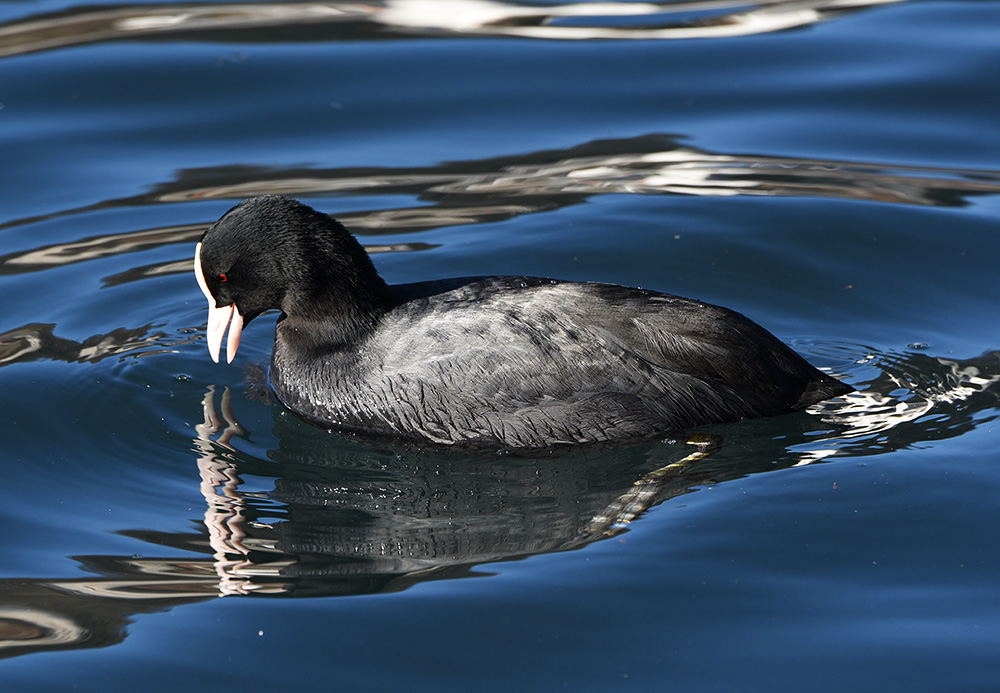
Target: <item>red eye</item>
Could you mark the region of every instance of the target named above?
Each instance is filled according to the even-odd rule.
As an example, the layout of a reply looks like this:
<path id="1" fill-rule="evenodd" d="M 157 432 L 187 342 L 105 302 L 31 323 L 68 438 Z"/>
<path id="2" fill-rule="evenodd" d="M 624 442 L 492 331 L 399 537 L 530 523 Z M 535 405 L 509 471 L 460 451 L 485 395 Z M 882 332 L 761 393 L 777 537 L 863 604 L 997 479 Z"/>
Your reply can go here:
<path id="1" fill-rule="evenodd" d="M 219 282 L 223 283 L 227 282 L 227 277 L 225 273 L 220 273 L 216 277 Z"/>

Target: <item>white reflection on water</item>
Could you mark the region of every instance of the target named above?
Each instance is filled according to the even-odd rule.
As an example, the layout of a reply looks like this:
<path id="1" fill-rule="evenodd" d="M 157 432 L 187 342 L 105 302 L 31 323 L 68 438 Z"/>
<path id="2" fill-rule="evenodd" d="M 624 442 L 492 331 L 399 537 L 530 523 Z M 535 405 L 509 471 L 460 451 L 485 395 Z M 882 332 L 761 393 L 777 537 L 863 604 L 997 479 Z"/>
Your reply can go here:
<path id="1" fill-rule="evenodd" d="M 184 3 L 149 6 L 97 7 L 33 17 L 0 25 L 0 57 L 90 43 L 175 33 L 210 32 L 217 41 L 219 32 L 299 25 L 349 25 L 357 32 L 393 36 L 495 36 L 558 40 L 622 39 L 692 39 L 743 36 L 807 26 L 867 7 L 899 2 L 904 0 L 760 0 L 748 3 L 735 0 L 695 0 L 691 2 L 631 2 L 573 3 L 552 6 L 484 0 L 389 0 L 379 3 L 323 2 L 255 3 Z"/>
<path id="2" fill-rule="evenodd" d="M 397 0 L 386 2 L 378 21 L 394 26 L 428 30 L 446 30 L 452 32 L 563 40 L 598 39 L 681 39 L 727 37 L 764 33 L 814 24 L 846 10 L 901 1 L 897 0 L 870 0 L 859 2 L 848 0 L 777 0 L 748 3 L 722 0 L 711 0 L 676 3 L 627 2 L 577 3 L 549 6 L 534 6 L 514 3 L 479 0 Z M 611 20 L 622 18 L 648 18 L 644 22 L 623 26 Z M 685 13 L 705 13 L 695 21 L 686 21 L 677 17 Z M 571 20 L 589 19 L 584 26 Z"/>
<path id="3" fill-rule="evenodd" d="M 206 503 L 204 521 L 212 553 L 212 562 L 217 579 L 218 595 L 223 596 L 257 593 L 279 594 L 290 591 L 290 587 L 280 580 L 284 570 L 296 562 L 292 557 L 284 557 L 273 539 L 249 536 L 243 525 L 250 523 L 258 529 L 269 529 L 269 525 L 247 519 L 245 511 L 246 500 L 240 491 L 241 480 L 233 463 L 217 453 L 219 446 L 230 449 L 233 437 L 247 436 L 247 432 L 236 420 L 229 388 L 225 388 L 220 403 L 223 414 L 218 413 L 215 406 L 215 385 L 210 385 L 202 402 L 204 421 L 194 426 L 197 434 L 194 444 L 199 453 L 197 463 L 201 479 L 200 488 Z M 269 557 L 266 562 L 250 560 L 251 550 Z"/>
<path id="4" fill-rule="evenodd" d="M 10 606 L 0 608 L 0 654 L 11 648 L 23 646 L 26 641 L 39 649 L 45 649 L 76 644 L 85 638 L 86 629 L 66 616 L 37 608 Z"/>
<path id="5" fill-rule="evenodd" d="M 839 452 L 848 451 L 853 454 L 901 447 L 913 440 L 929 440 L 952 437 L 997 416 L 992 411 L 1000 407 L 1000 352 L 991 351 L 973 359 L 959 360 L 917 353 L 895 354 L 864 350 L 853 365 L 860 370 L 875 369 L 875 377 L 857 386 L 856 392 L 810 406 L 807 411 L 836 428 L 832 433 L 799 448 L 802 458 L 796 465 L 812 464 Z M 841 347 L 841 351 L 849 352 L 860 347 Z"/>

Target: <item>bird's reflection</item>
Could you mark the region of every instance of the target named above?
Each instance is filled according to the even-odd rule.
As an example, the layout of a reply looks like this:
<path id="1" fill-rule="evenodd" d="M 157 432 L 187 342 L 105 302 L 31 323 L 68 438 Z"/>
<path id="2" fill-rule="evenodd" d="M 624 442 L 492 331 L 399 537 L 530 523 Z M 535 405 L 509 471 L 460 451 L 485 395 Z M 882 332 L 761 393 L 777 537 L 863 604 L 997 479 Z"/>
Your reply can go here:
<path id="1" fill-rule="evenodd" d="M 527 457 L 482 453 L 473 458 L 412 447 L 387 449 L 317 430 L 275 409 L 275 432 L 280 442 L 265 460 L 239 451 L 234 443 L 247 434 L 234 415 L 231 390 L 208 387 L 202 401 L 202 418 L 193 441 L 205 509 L 200 530 L 188 532 L 122 531 L 124 535 L 184 552 L 184 557 L 90 556 L 76 558 L 93 577 L 71 580 L 0 580 L 0 657 L 50 650 L 108 646 L 121 641 L 132 615 L 227 595 L 327 596 L 400 591 L 420 582 L 475 576 L 480 564 L 579 548 L 622 531 L 652 505 L 712 479 L 695 467 L 709 445 L 653 441 L 640 446 L 596 447 L 554 456 Z M 274 487 L 265 493 L 243 490 L 243 477 L 268 479 Z"/>
<path id="2" fill-rule="evenodd" d="M 707 435 L 565 450 L 556 455 L 460 454 L 353 439 L 317 429 L 273 407 L 273 432 L 279 443 L 263 457 L 246 453 L 248 432 L 238 423 L 231 390 L 209 385 L 201 397 L 201 415 L 191 442 L 206 508 L 193 531 L 126 530 L 120 533 L 151 545 L 168 547 L 172 557 L 84 556 L 75 558 L 92 577 L 68 580 L 0 579 L 0 658 L 41 651 L 108 646 L 122 641 L 132 616 L 228 595 L 330 596 L 401 591 L 421 582 L 480 576 L 484 564 L 580 548 L 623 531 L 652 506 L 702 486 L 759 472 L 824 461 L 832 455 L 858 457 L 959 435 L 994 417 L 1000 406 L 1000 350 L 963 360 L 938 357 L 917 350 L 887 355 L 844 344 L 856 364 L 851 379 L 861 394 L 792 415 L 701 429 Z"/>
<path id="3" fill-rule="evenodd" d="M 413 447 L 388 449 L 343 438 L 288 420 L 284 425 L 294 427 L 295 435 L 279 435 L 280 443 L 269 461 L 249 459 L 230 445 L 243 431 L 234 416 L 228 388 L 221 394 L 221 415 L 216 411 L 214 386 L 202 401 L 206 419 L 198 429 L 199 468 L 207 506 L 205 521 L 220 583 L 220 594 L 247 593 L 260 589 L 298 591 L 306 581 L 325 580 L 338 592 L 394 589 L 421 580 L 450 577 L 456 570 L 464 576 L 473 565 L 577 548 L 620 532 L 653 504 L 703 481 L 690 467 L 712 446 L 712 438 L 696 438 L 693 445 L 662 442 L 638 447 L 602 447 L 538 458 L 482 452 L 472 456 Z M 268 497 L 240 492 L 240 475 L 275 476 L 275 462 L 280 472 Z"/>

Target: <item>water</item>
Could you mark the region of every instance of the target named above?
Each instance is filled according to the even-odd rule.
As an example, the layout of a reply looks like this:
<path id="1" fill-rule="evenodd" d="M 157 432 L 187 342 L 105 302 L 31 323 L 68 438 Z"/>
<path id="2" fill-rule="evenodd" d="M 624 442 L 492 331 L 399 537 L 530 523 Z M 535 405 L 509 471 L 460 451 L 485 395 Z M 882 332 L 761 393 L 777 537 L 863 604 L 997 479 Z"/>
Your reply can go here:
<path id="1" fill-rule="evenodd" d="M 351 690 L 552 689 L 983 690 L 998 685 L 1000 624 L 996 430 L 1000 369 L 997 329 L 1000 186 L 996 30 L 1000 8 L 992 2 L 788 3 L 587 4 L 448 2 L 94 5 L 28 0 L 0 3 L 0 369 L 3 559 L 0 569 L 0 676 L 5 690 L 339 687 Z M 235 367 L 211 364 L 204 343 L 205 304 L 189 270 L 194 244 L 205 227 L 241 198 L 282 191 L 335 214 L 360 236 L 391 283 L 474 274 L 526 274 L 623 283 L 692 296 L 739 309 L 862 392 L 808 413 L 703 429 L 723 444 L 696 460 L 687 436 L 531 457 L 447 454 L 326 434 L 290 417 L 260 387 L 275 317 L 260 318 L 247 329 Z"/>

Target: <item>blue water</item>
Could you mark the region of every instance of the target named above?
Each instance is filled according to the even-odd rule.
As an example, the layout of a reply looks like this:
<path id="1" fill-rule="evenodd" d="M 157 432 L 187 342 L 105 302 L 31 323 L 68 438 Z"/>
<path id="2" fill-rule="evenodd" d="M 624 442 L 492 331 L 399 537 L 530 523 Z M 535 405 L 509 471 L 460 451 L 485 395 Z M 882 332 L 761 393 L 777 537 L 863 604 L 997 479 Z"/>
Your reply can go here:
<path id="1" fill-rule="evenodd" d="M 4 690 L 344 689 L 349 690 L 986 690 L 1000 683 L 1000 516 L 996 418 L 999 408 L 1000 118 L 1000 5 L 994 2 L 726 3 L 379 2 L 107 5 L 25 0 L 0 2 L 0 582 L 0 683 Z M 288 415 L 263 387 L 275 316 L 253 321 L 233 366 L 212 364 L 204 343 L 205 303 L 189 269 L 195 243 L 207 225 L 245 196 L 284 192 L 335 215 L 357 233 L 390 283 L 479 274 L 523 274 L 630 284 L 699 298 L 738 309 L 859 390 L 858 395 L 789 416 L 700 429 L 650 441 L 529 456 L 443 453 L 325 433 Z M 722 443 L 691 459 L 693 433 Z"/>

